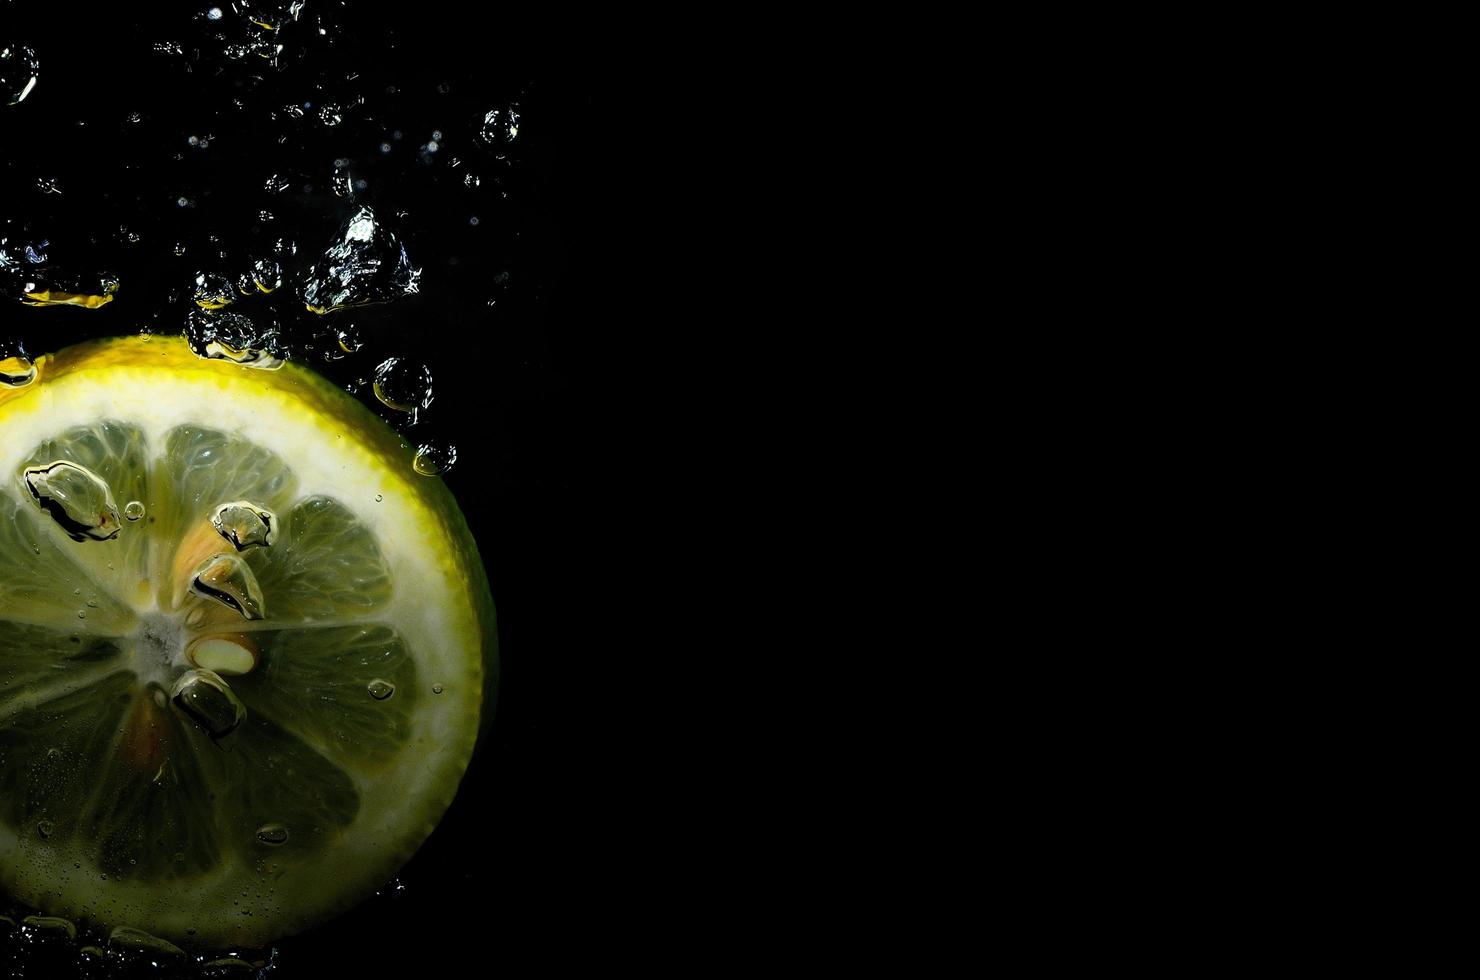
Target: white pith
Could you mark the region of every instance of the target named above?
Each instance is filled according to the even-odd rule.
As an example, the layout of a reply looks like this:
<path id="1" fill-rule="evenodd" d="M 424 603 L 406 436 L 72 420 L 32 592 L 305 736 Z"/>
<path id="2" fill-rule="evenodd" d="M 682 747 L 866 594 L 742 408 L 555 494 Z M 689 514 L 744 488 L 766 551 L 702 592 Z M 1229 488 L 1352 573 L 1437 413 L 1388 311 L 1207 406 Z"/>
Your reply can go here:
<path id="1" fill-rule="evenodd" d="M 222 943 L 264 941 L 296 929 L 342 903 L 343 894 L 368 892 L 383 882 L 431 830 L 453 795 L 476 738 L 483 684 L 478 620 L 456 562 L 438 544 L 448 533 L 434 510 L 419 497 L 415 481 L 426 479 L 389 461 L 350 432 L 320 429 L 288 394 L 256 386 L 250 368 L 236 375 L 173 374 L 130 365 L 45 380 L 23 400 L 0 403 L 0 493 L 18 499 L 15 477 L 33 447 L 73 427 L 114 419 L 141 429 L 153 460 L 162 454 L 165 434 L 187 423 L 238 434 L 276 452 L 298 476 L 297 498 L 322 495 L 338 500 L 375 534 L 397 586 L 391 602 L 358 622 L 390 624 L 406 641 L 416 663 L 419 685 L 441 684 L 442 693 L 420 699 L 411 738 L 391 769 L 373 778 L 346 768 L 360 795 L 359 815 L 340 841 L 317 859 L 273 879 L 242 865 L 223 866 L 221 874 L 167 884 L 100 879 L 84 847 L 39 841 L 0 823 L 0 884 L 29 904 L 118 926 L 136 926 L 173 940 Z M 185 651 L 194 634 L 186 620 L 193 606 L 161 611 L 152 601 L 127 603 L 139 617 L 125 647 L 139 684 L 169 688 L 175 677 L 191 666 Z M 243 632 L 289 626 L 272 620 L 270 605 L 267 620 L 236 625 Z M 201 910 L 221 910 L 231 921 L 204 920 Z M 109 542 L 67 543 L 67 547 L 107 547 Z M 232 406 L 230 418 L 219 407 Z"/>

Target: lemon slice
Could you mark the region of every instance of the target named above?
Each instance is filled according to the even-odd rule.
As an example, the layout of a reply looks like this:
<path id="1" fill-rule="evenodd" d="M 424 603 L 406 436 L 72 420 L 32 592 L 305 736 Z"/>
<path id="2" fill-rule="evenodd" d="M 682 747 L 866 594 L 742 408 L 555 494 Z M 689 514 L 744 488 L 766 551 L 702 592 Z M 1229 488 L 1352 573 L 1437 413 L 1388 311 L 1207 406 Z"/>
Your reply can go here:
<path id="1" fill-rule="evenodd" d="M 493 608 L 481 562 L 462 516 L 441 481 L 419 475 L 398 436 L 339 388 L 293 363 L 269 372 L 194 356 L 182 339 L 132 338 L 89 343 L 43 358 L 24 386 L 0 385 L 0 889 L 48 914 L 138 930 L 193 948 L 264 944 L 351 907 L 390 878 L 428 836 L 453 798 L 491 708 L 497 665 Z"/>

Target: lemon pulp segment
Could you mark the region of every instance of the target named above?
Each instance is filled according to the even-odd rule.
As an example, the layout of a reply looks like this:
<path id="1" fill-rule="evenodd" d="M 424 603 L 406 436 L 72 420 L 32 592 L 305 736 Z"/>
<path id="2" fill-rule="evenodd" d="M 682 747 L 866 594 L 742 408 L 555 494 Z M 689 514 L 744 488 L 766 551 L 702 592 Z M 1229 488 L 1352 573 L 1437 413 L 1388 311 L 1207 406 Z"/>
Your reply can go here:
<path id="1" fill-rule="evenodd" d="M 38 360 L 34 383 L 0 390 L 0 887 L 47 914 L 135 928 L 189 946 L 262 943 L 302 929 L 354 904 L 389 878 L 427 836 L 450 804 L 490 709 L 497 670 L 494 617 L 485 576 L 466 524 L 442 482 L 417 475 L 399 438 L 351 397 L 297 364 L 268 372 L 193 356 L 182 339 L 130 338 L 84 344 Z"/>

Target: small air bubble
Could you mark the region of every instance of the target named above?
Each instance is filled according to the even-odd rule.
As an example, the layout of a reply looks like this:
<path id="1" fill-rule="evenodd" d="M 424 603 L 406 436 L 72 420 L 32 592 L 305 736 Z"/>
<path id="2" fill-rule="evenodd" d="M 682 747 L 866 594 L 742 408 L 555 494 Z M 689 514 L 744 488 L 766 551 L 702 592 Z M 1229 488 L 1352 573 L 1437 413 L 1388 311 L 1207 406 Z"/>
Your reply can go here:
<path id="1" fill-rule="evenodd" d="M 368 686 L 368 692 L 372 698 L 378 701 L 383 701 L 388 699 L 395 693 L 395 686 L 389 682 L 379 679 L 373 679 Z"/>
<path id="2" fill-rule="evenodd" d="M 413 467 L 416 472 L 424 476 L 434 476 L 445 474 L 456 464 L 458 456 L 456 447 L 449 443 L 425 443 L 418 448 L 413 459 Z"/>
<path id="3" fill-rule="evenodd" d="M 55 824 L 52 820 L 42 819 L 37 825 L 37 832 L 42 839 L 49 839 L 55 831 Z"/>
<path id="4" fill-rule="evenodd" d="M 28 385 L 36 378 L 36 368 L 23 346 L 18 342 L 0 339 L 0 388 L 16 388 Z"/>
<path id="5" fill-rule="evenodd" d="M 442 684 L 438 683 L 433 685 L 432 689 L 433 693 L 439 695 L 444 692 L 444 688 Z"/>
<path id="6" fill-rule="evenodd" d="M 265 824 L 257 829 L 256 834 L 257 840 L 262 843 L 275 846 L 286 843 L 289 838 L 289 829 L 282 824 L 277 822 Z"/>
<path id="7" fill-rule="evenodd" d="M 433 399 L 433 379 L 430 371 L 425 365 L 399 357 L 391 357 L 376 367 L 373 389 L 376 398 L 383 404 L 398 411 L 415 414 L 419 409 L 429 408 Z"/>

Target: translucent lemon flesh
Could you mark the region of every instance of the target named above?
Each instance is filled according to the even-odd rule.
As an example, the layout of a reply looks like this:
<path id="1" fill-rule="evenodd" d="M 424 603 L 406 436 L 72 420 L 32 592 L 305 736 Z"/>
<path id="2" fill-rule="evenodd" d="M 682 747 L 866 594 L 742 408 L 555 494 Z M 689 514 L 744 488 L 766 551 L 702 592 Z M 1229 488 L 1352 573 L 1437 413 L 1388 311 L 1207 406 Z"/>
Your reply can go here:
<path id="1" fill-rule="evenodd" d="M 417 474 L 400 439 L 354 399 L 297 364 L 270 373 L 192 355 L 182 339 L 130 338 L 85 344 L 38 360 L 35 380 L 22 387 L 0 386 L 0 889 L 50 915 L 134 929 L 193 947 L 261 944 L 303 929 L 349 907 L 383 884 L 426 838 L 453 799 L 491 705 L 497 670 L 494 616 L 483 567 L 461 514 L 441 482 Z M 57 464 L 98 477 L 127 519 L 106 540 L 77 531 L 89 516 L 86 481 L 74 480 L 66 514 L 28 489 L 24 474 Z M 272 528 L 250 547 L 238 548 L 251 516 L 267 514 Z M 236 531 L 223 531 L 223 507 Z"/>

